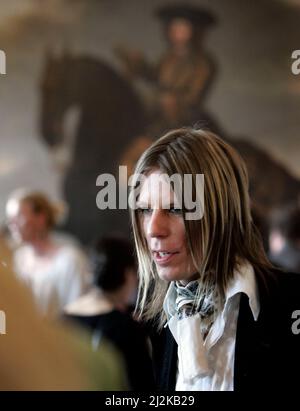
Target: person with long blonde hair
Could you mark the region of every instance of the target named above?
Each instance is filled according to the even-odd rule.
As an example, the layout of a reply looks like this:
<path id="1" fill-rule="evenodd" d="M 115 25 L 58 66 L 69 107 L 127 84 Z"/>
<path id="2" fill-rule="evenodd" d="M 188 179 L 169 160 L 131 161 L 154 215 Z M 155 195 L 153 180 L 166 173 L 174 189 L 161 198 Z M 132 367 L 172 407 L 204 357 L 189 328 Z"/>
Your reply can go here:
<path id="1" fill-rule="evenodd" d="M 220 138 L 209 131 L 183 128 L 168 132 L 146 150 L 138 161 L 132 183 L 131 200 L 131 216 L 139 266 L 140 281 L 137 314 L 153 326 L 152 348 L 157 387 L 163 390 L 230 390 L 257 389 L 264 387 L 289 387 L 295 384 L 290 369 L 296 369 L 299 338 L 292 330 L 293 315 L 300 306 L 300 295 L 299 278 L 275 270 L 266 257 L 259 234 L 252 220 L 248 190 L 248 176 L 244 162 L 238 153 Z"/>

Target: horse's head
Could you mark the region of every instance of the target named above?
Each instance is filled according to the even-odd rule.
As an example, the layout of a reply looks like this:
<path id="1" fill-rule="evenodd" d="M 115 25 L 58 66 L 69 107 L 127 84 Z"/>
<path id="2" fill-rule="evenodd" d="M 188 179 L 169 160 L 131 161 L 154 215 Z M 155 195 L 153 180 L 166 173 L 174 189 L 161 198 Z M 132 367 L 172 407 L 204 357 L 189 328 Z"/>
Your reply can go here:
<path id="1" fill-rule="evenodd" d="M 63 138 L 63 119 L 66 111 L 74 102 L 74 83 L 72 80 L 72 57 L 66 52 L 59 57 L 55 56 L 51 52 L 47 52 L 46 60 L 41 84 L 41 104 L 40 125 L 42 137 L 44 138 L 48 145 L 53 146 L 59 143 Z"/>

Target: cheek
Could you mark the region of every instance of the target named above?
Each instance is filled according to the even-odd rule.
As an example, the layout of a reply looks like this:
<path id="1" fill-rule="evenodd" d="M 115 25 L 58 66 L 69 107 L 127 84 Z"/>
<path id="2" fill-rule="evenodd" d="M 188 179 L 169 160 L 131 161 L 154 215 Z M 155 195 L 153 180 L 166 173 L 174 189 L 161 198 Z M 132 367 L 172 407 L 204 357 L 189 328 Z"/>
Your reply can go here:
<path id="1" fill-rule="evenodd" d="M 185 241 L 183 246 L 182 249 L 182 260 L 181 258 L 182 266 L 184 266 L 186 269 L 188 273 L 193 272 L 195 271 L 195 267 L 191 254 Z"/>
<path id="2" fill-rule="evenodd" d="M 148 227 L 149 222 L 147 218 L 148 217 L 143 217 L 140 224 L 142 237 L 146 239 L 147 243 L 149 243 L 151 238 L 148 232 L 149 232 Z"/>
<path id="3" fill-rule="evenodd" d="M 176 225 L 176 229 L 174 231 L 174 236 L 176 236 L 179 242 L 180 241 L 181 243 L 183 248 L 186 249 L 187 249 L 187 243 L 186 232 L 184 223 L 183 219 L 179 218 Z"/>
<path id="4" fill-rule="evenodd" d="M 192 262 L 190 257 L 188 253 L 186 248 L 184 248 L 182 254 L 181 262 L 181 266 L 185 268 L 186 270 L 191 271 L 189 270 L 192 265 Z"/>
<path id="5" fill-rule="evenodd" d="M 140 238 L 144 240 L 148 247 L 150 246 L 149 241 L 149 236 L 147 236 L 147 228 L 145 220 L 141 218 L 138 222 L 138 229 L 140 237 Z"/>
<path id="6" fill-rule="evenodd" d="M 144 218 L 140 220 L 140 225 L 142 233 L 142 234 L 146 239 L 147 237 L 147 225 L 145 220 Z"/>

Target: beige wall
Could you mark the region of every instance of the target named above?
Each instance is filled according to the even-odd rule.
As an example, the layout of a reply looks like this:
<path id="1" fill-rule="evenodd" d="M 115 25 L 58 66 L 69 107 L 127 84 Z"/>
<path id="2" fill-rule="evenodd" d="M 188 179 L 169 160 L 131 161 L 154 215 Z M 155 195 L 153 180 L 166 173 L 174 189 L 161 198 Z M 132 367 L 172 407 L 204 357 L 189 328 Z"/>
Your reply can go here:
<path id="1" fill-rule="evenodd" d="M 46 189 L 53 197 L 61 197 L 60 183 L 61 176 L 54 166 L 47 150 L 40 140 L 37 126 L 39 102 L 39 81 L 45 47 L 50 44 L 58 47 L 65 44 L 77 53 L 90 53 L 103 58 L 118 67 L 112 52 L 114 45 L 121 43 L 145 50 L 150 59 L 156 60 L 164 47 L 160 26 L 152 14 L 156 6 L 171 2 L 162 0 L 103 0 L 99 1 L 63 0 L 0 0 L 0 46 L 7 54 L 7 74 L 0 78 L 0 221 L 3 217 L 5 200 L 11 190 L 19 186 L 27 186 Z M 219 63 L 219 75 L 208 103 L 209 107 L 218 118 L 228 132 L 238 136 L 246 136 L 264 147 L 286 164 L 294 174 L 300 175 L 300 145 L 299 141 L 300 121 L 299 112 L 300 104 L 300 78 L 291 75 L 291 51 L 300 47 L 300 8 L 272 0 L 257 0 L 249 2 L 237 0 L 191 1 L 191 3 L 207 5 L 219 15 L 219 25 L 210 35 L 207 42 L 209 48 Z"/>

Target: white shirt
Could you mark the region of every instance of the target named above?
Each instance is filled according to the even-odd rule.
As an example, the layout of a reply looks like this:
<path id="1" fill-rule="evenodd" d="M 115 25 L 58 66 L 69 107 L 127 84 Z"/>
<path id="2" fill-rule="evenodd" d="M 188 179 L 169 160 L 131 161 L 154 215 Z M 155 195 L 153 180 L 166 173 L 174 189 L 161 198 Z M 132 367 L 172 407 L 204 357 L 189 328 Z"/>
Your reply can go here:
<path id="1" fill-rule="evenodd" d="M 91 276 L 85 256 L 81 250 L 71 243 L 60 243 L 54 255 L 50 257 L 39 257 L 31 246 L 25 244 L 16 250 L 14 257 L 14 265 L 17 276 L 28 285 L 32 292 L 39 309 L 42 314 L 53 318 L 61 314 L 65 306 L 75 300 L 80 296 L 87 291 L 91 283 Z"/>
<path id="2" fill-rule="evenodd" d="M 249 299 L 249 305 L 256 322 L 260 310 L 257 287 L 253 268 L 249 263 L 245 263 L 239 271 L 235 271 L 234 279 L 230 284 L 226 293 L 226 298 L 223 310 L 217 317 L 204 342 L 200 330 L 200 318 L 199 314 L 179 320 L 176 316 L 175 302 L 176 296 L 176 291 L 174 283 L 171 283 L 164 301 L 164 309 L 167 315 L 168 321 L 168 325 L 178 345 L 178 370 L 177 375 L 176 390 L 181 391 L 232 391 L 234 379 L 234 364 L 236 333 L 241 293 L 245 293 Z"/>

